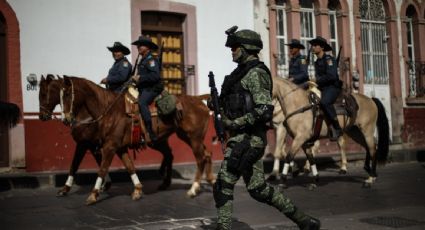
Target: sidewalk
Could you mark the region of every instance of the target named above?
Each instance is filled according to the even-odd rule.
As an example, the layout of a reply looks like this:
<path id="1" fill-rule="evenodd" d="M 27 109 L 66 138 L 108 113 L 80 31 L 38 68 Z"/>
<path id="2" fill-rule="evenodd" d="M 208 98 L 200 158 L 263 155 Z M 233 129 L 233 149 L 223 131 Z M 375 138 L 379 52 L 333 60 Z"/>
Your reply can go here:
<path id="1" fill-rule="evenodd" d="M 32 189 L 44 187 L 60 187 L 64 185 L 67 178 L 67 172 L 57 172 L 59 171 L 49 172 L 29 173 L 22 169 L 0 168 L 0 192 L 15 189 L 27 188 Z M 388 160 L 390 162 L 409 162 L 416 161 L 425 162 L 425 148 L 409 147 L 407 148 L 402 145 L 390 145 Z M 185 164 L 173 164 L 173 178 L 177 178 L 182 179 L 187 178 L 192 179 L 195 172 L 195 168 L 194 163 L 189 163 Z M 339 165 L 340 157 L 340 153 L 320 153 L 316 158 L 319 167 L 326 167 L 330 165 Z M 78 185 L 88 185 L 93 184 L 96 179 L 97 175 L 94 170 L 82 170 L 76 173 L 75 182 Z M 149 166 L 137 170 L 140 180 L 162 180 L 157 171 L 160 166 Z M 128 173 L 123 169 L 115 169 L 110 171 L 110 176 L 113 182 L 131 182 Z M 365 152 L 347 153 L 347 158 L 349 162 L 363 162 L 365 157 Z M 273 164 L 273 158 L 270 156 L 264 160 L 266 174 L 271 171 Z M 214 172 L 217 172 L 220 166 L 220 161 L 213 162 Z M 303 154 L 297 154 L 296 161 L 305 161 L 305 155 Z"/>

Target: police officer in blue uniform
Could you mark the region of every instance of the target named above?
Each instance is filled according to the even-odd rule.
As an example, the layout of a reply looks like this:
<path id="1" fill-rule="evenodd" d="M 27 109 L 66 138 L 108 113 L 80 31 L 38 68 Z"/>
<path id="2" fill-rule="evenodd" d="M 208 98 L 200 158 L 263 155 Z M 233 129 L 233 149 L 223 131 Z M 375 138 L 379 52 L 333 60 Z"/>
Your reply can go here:
<path id="1" fill-rule="evenodd" d="M 140 36 L 138 40 L 134 41 L 132 44 L 137 46 L 139 54 L 142 58 L 137 67 L 138 74 L 132 77 L 136 84 L 139 92 L 139 96 L 138 100 L 141 113 L 146 128 L 149 134 L 151 141 L 154 142 L 158 139 L 152 127 L 152 123 L 151 114 L 149 108 L 149 104 L 151 104 L 155 98 L 157 96 L 161 93 L 164 88 L 161 82 L 160 73 L 160 68 L 158 60 L 153 56 L 152 51 L 158 49 L 158 46 L 154 43 L 152 41 L 150 37 Z"/>
<path id="2" fill-rule="evenodd" d="M 300 86 L 303 86 L 305 82 L 309 81 L 308 72 L 308 64 L 305 56 L 301 54 L 300 50 L 305 48 L 305 46 L 297 39 L 293 39 L 292 38 L 291 43 L 285 44 L 285 45 L 289 46 L 289 51 L 291 58 L 289 64 L 289 74 L 288 79 Z"/>
<path id="3" fill-rule="evenodd" d="M 321 107 L 327 120 L 330 124 L 331 131 L 331 135 L 330 139 L 335 142 L 342 134 L 342 130 L 337 119 L 337 115 L 333 105 L 341 91 L 342 87 L 342 81 L 339 80 L 337 69 L 337 64 L 335 58 L 325 53 L 332 50 L 332 48 L 323 37 L 318 36 L 308 42 L 312 45 L 312 52 L 317 56 L 317 60 L 315 62 L 316 82 L 318 85 L 319 90 L 321 90 L 321 99 L 320 101 Z"/>
<path id="4" fill-rule="evenodd" d="M 113 57 L 115 61 L 113 65 L 110 69 L 106 78 L 102 79 L 101 84 L 106 84 L 106 87 L 111 90 L 116 92 L 120 92 L 123 88 L 123 84 L 128 80 L 131 74 L 132 66 L 125 56 L 130 54 L 130 50 L 125 46 L 119 42 L 114 42 L 113 47 L 107 47 L 109 51 L 111 51 Z"/>

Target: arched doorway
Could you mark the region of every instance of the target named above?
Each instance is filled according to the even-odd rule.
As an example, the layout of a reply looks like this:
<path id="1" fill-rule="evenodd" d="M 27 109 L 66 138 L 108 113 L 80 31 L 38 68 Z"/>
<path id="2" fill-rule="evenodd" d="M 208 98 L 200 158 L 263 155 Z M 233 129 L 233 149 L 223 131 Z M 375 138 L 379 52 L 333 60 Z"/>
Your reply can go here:
<path id="1" fill-rule="evenodd" d="M 6 41 L 6 21 L 4 17 L 0 11 L 0 101 L 7 101 L 7 92 L 8 94 L 6 64 L 7 64 L 6 57 L 7 59 L 6 48 L 7 48 Z M 8 166 L 9 160 L 9 131 L 7 125 L 0 123 L 0 167 Z"/>

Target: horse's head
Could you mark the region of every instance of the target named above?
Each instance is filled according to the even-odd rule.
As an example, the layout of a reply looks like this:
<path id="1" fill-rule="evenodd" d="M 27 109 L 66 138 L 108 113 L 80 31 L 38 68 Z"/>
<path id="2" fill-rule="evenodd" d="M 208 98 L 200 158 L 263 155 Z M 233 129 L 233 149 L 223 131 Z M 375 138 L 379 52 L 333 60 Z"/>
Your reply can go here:
<path id="1" fill-rule="evenodd" d="M 53 111 L 55 107 L 59 104 L 60 100 L 60 94 L 59 96 L 60 89 L 60 85 L 62 81 L 62 79 L 56 80 L 53 75 L 49 74 L 48 74 L 45 79 L 43 75 L 42 77 L 39 84 L 40 89 L 39 92 L 39 108 L 40 112 L 39 115 L 39 119 L 45 121 L 50 120 L 52 117 Z"/>

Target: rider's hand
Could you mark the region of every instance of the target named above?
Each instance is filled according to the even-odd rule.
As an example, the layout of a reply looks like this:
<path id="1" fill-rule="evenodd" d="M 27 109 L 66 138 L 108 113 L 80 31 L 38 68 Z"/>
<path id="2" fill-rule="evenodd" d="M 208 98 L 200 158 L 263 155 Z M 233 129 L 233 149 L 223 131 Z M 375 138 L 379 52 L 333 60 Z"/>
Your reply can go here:
<path id="1" fill-rule="evenodd" d="M 226 117 L 223 118 L 223 123 L 224 127 L 228 130 L 236 130 L 241 129 L 241 125 L 240 125 L 235 121 L 237 120 L 231 120 Z"/>

